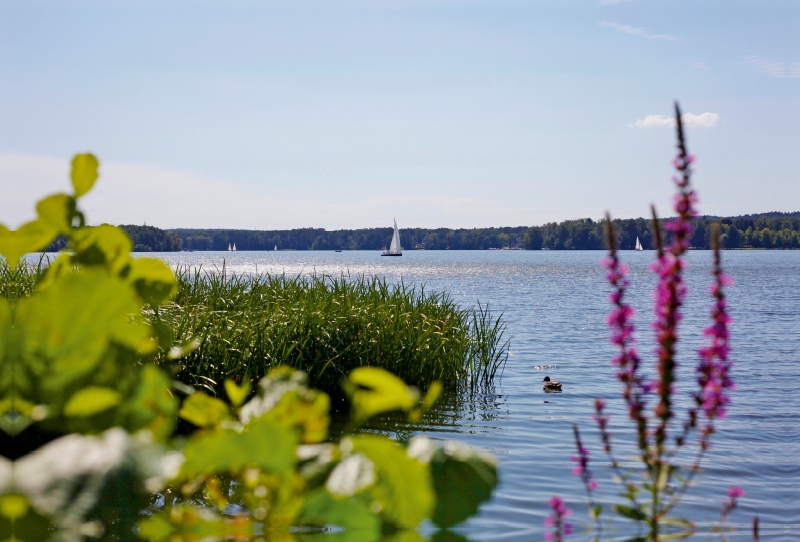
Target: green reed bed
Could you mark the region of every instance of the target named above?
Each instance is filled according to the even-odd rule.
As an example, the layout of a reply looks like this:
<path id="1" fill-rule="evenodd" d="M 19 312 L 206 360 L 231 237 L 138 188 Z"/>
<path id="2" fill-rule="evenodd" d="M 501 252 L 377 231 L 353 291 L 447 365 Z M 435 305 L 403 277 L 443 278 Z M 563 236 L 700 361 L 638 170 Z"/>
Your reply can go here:
<path id="1" fill-rule="evenodd" d="M 197 340 L 200 346 L 179 361 L 179 380 L 217 392 L 225 379 L 259 378 L 276 365 L 288 365 L 307 372 L 312 386 L 335 392 L 343 375 L 360 366 L 370 366 L 388 369 L 408 383 L 425 388 L 434 380 L 440 380 L 448 388 L 473 390 L 490 386 L 506 361 L 508 342 L 503 340 L 504 325 L 484 307 L 463 310 L 445 293 L 430 293 L 422 287 L 410 287 L 404 284 L 392 285 L 379 278 L 298 276 L 238 275 L 220 271 L 179 268 L 176 272 L 180 289 L 172 304 L 160 309 L 156 318 L 173 327 L 177 341 Z"/>

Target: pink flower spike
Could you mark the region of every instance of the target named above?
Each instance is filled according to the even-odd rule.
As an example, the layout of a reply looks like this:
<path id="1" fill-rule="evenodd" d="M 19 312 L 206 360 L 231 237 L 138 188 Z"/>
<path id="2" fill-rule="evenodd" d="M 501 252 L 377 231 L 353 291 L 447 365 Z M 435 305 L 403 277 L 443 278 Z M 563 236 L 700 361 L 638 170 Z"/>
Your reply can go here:
<path id="1" fill-rule="evenodd" d="M 745 491 L 740 487 L 734 486 L 729 489 L 728 494 L 731 499 L 741 498 L 745 496 Z"/>

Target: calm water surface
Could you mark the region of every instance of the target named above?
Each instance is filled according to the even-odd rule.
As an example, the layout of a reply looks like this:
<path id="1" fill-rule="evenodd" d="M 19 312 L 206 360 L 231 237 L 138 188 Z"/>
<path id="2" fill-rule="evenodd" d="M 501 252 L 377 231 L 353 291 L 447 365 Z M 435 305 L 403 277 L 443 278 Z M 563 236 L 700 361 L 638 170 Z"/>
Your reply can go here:
<path id="1" fill-rule="evenodd" d="M 565 496 L 578 524 L 588 518 L 581 485 L 571 473 L 569 457 L 573 455 L 572 424 L 577 422 L 584 432 L 584 442 L 591 448 L 602 491 L 611 496 L 614 490 L 591 419 L 594 397 L 606 398 L 618 442 L 629 432 L 619 389 L 609 362 L 613 355 L 605 320 L 609 307 L 600 252 L 506 251 L 407 251 L 402 258 L 381 258 L 378 252 L 207 252 L 160 254 L 169 264 L 212 267 L 224 264 L 233 273 L 254 273 L 382 275 L 392 282 L 401 280 L 448 292 L 464 306 L 488 303 L 493 311 L 503 313 L 511 343 L 511 356 L 496 389 L 473 399 L 445 404 L 419 433 L 462 441 L 493 453 L 499 459 L 501 483 L 492 501 L 482 507 L 480 514 L 458 530 L 473 540 L 542 540 L 542 523 L 548 512 L 546 501 L 554 494 Z M 741 528 L 733 540 L 745 540 L 753 514 L 761 516 L 762 540 L 796 540 L 800 538 L 800 404 L 797 394 L 800 371 L 800 251 L 725 251 L 723 263 L 736 282 L 728 291 L 733 320 L 732 344 L 738 390 L 704 463 L 700 487 L 690 490 L 678 515 L 696 520 L 700 531 L 708 533 L 730 486 L 741 485 L 748 493 L 730 520 Z M 678 391 L 692 391 L 696 353 L 709 312 L 710 252 L 690 252 L 687 279 L 690 290 L 678 353 L 683 363 L 679 373 Z M 622 253 L 631 270 L 631 301 L 637 309 L 639 348 L 652 368 L 653 336 L 651 332 L 653 274 L 647 270 L 654 253 L 647 251 Z M 540 382 L 546 374 L 565 383 L 562 394 L 544 394 Z M 621 457 L 629 456 L 630 448 L 619 442 Z M 548 364 L 558 368 L 543 371 L 534 367 Z M 574 539 L 589 539 L 578 530 Z"/>

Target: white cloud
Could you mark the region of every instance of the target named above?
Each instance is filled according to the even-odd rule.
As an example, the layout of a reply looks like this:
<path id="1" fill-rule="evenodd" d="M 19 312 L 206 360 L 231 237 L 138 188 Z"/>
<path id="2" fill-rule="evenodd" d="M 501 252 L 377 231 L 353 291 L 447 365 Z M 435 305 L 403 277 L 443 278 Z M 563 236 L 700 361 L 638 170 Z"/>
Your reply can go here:
<path id="1" fill-rule="evenodd" d="M 720 116 L 716 113 L 705 112 L 699 115 L 688 113 L 682 114 L 683 125 L 687 127 L 696 127 L 709 128 L 715 126 Z M 668 126 L 675 126 L 675 122 L 674 117 L 662 115 L 647 115 L 644 119 L 640 119 L 628 125 L 632 127 L 646 128 Z"/>
<path id="2" fill-rule="evenodd" d="M 635 27 L 628 25 L 624 25 L 614 22 L 601 21 L 599 24 L 604 27 L 613 29 L 617 32 L 633 35 L 654 39 L 676 40 L 674 36 L 663 34 L 651 34 L 640 27 Z"/>
<path id="3" fill-rule="evenodd" d="M 800 63 L 796 63 L 790 66 L 786 66 L 781 62 L 765 60 L 756 56 L 746 56 L 744 59 L 744 65 L 755 71 L 777 79 L 792 78 L 800 78 Z"/>

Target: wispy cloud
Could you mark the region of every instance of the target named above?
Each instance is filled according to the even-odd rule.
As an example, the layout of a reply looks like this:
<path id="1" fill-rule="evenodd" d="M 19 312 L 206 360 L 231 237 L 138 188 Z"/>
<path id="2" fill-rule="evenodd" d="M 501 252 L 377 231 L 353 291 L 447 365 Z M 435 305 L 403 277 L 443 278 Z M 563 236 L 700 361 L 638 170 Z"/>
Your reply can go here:
<path id="1" fill-rule="evenodd" d="M 719 118 L 717 113 L 706 112 L 699 115 L 688 113 L 683 114 L 681 118 L 684 126 L 691 127 L 696 127 L 709 128 L 716 125 Z M 674 117 L 662 115 L 647 115 L 644 119 L 640 119 L 628 125 L 629 127 L 650 128 L 654 127 L 675 126 L 675 121 Z"/>
<path id="2" fill-rule="evenodd" d="M 795 63 L 791 66 L 787 66 L 780 62 L 766 60 L 756 56 L 746 56 L 744 59 L 744 65 L 755 71 L 777 79 L 792 78 L 800 78 L 800 63 Z"/>
<path id="3" fill-rule="evenodd" d="M 618 23 L 614 22 L 601 21 L 600 25 L 604 27 L 613 29 L 617 32 L 653 39 L 675 40 L 676 38 L 673 36 L 665 34 L 652 34 L 647 32 L 644 28 L 627 25 L 622 25 Z"/>

